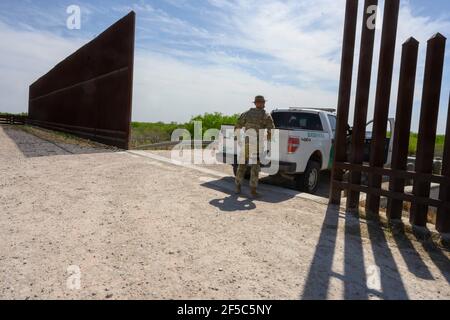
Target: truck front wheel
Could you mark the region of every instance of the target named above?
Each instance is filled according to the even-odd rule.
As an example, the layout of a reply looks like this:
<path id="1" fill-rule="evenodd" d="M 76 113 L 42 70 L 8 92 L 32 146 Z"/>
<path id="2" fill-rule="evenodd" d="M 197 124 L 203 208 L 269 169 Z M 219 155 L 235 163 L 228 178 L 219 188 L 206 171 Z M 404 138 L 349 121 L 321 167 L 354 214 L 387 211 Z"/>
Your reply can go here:
<path id="1" fill-rule="evenodd" d="M 303 174 L 296 176 L 295 181 L 297 189 L 311 194 L 315 194 L 317 190 L 319 185 L 320 171 L 320 164 L 315 161 L 309 161 L 305 171 Z"/>

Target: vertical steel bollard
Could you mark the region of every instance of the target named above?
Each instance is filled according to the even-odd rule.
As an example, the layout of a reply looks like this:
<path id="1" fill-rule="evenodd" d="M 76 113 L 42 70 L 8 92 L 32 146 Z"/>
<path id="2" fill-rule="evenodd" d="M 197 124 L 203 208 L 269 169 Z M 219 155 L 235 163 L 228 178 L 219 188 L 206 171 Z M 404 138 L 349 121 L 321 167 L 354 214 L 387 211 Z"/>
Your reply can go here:
<path id="1" fill-rule="evenodd" d="M 411 37 L 403 44 L 397 105 L 396 116 L 397 120 L 395 124 L 391 169 L 395 170 L 406 171 L 408 154 L 414 95 L 417 66 L 419 42 L 415 39 Z M 402 218 L 403 205 L 403 201 L 395 199 L 389 198 L 388 201 L 387 215 L 389 220 L 398 220 Z M 403 193 L 405 185 L 405 179 L 391 177 L 390 180 L 389 190 L 394 192 Z"/>
<path id="2" fill-rule="evenodd" d="M 341 200 L 341 190 L 334 184 L 334 180 L 338 181 L 342 181 L 343 177 L 343 171 L 334 167 L 336 162 L 346 162 L 346 134 L 348 122 L 349 109 L 351 94 L 353 68 L 356 30 L 358 7 L 358 0 L 346 0 L 346 7 L 343 45 L 339 91 L 337 117 L 336 131 L 334 144 L 335 148 L 332 173 L 330 197 L 330 204 L 340 204 Z"/>
<path id="3" fill-rule="evenodd" d="M 399 0 L 390 0 L 385 2 L 383 27 L 381 43 L 380 60 L 379 65 L 373 127 L 373 134 L 371 147 L 370 166 L 381 168 L 384 166 L 387 123 L 391 93 L 393 69 L 397 31 L 399 11 Z M 377 218 L 379 217 L 380 196 L 369 194 L 367 198 L 366 209 L 367 216 Z M 382 181 L 382 176 L 370 172 L 369 177 L 369 187 L 380 189 Z"/>
<path id="4" fill-rule="evenodd" d="M 450 183 L 450 96 L 449 98 L 449 104 L 447 121 L 445 141 L 443 159 L 442 171 L 441 175 L 447 178 Z M 444 233 L 450 233 L 450 210 L 447 206 L 447 208 L 439 208 L 437 215 L 436 228 L 439 232 Z M 439 199 L 450 205 L 450 185 L 447 184 L 446 186 L 440 185 L 440 194 Z"/>
<path id="5" fill-rule="evenodd" d="M 366 0 L 364 6 L 364 11 L 362 25 L 362 30 L 360 54 L 355 106 L 354 120 L 351 145 L 350 163 L 358 165 L 362 165 L 364 160 L 364 153 L 365 131 L 370 90 L 371 76 L 374 50 L 375 28 L 371 29 L 367 26 L 367 22 L 370 15 L 367 9 L 371 6 L 378 5 L 378 0 Z M 359 207 L 360 192 L 350 190 L 348 194 L 347 205 L 347 210 L 357 210 Z M 350 171 L 350 183 L 358 185 L 361 183 L 361 172 L 357 171 Z"/>
<path id="6" fill-rule="evenodd" d="M 418 141 L 415 172 L 432 174 L 438 117 L 442 80 L 445 51 L 446 38 L 442 35 L 438 33 L 431 38 L 428 42 L 427 55 L 426 59 L 424 81 Z M 427 222 L 428 205 L 413 204 L 411 208 L 410 219 L 411 224 L 421 227 L 425 227 Z M 430 182 L 424 181 L 417 179 L 414 183 L 413 194 L 417 197 L 429 197 L 430 193 Z"/>

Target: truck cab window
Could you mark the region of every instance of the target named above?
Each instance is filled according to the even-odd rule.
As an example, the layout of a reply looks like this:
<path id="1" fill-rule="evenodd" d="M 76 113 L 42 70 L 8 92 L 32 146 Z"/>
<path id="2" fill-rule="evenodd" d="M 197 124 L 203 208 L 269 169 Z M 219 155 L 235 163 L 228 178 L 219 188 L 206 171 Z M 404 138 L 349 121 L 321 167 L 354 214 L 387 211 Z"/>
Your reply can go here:
<path id="1" fill-rule="evenodd" d="M 276 128 L 283 129 L 296 129 L 314 131 L 323 131 L 323 126 L 319 115 L 314 113 L 298 112 L 276 112 L 272 114 L 272 115 Z"/>

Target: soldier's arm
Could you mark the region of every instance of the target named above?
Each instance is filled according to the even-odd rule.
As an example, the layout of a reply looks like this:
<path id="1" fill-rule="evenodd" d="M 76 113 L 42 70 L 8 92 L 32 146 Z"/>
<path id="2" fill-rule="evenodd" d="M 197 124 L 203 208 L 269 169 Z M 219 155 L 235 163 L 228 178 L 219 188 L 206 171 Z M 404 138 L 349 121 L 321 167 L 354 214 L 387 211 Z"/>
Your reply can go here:
<path id="1" fill-rule="evenodd" d="M 243 129 L 241 128 L 245 127 L 245 119 L 246 113 L 243 113 L 239 118 L 235 127 L 236 131 L 238 129 Z"/>
<path id="2" fill-rule="evenodd" d="M 271 116 L 272 115 L 267 115 L 266 123 L 266 127 L 268 131 L 268 135 L 267 137 L 269 141 L 271 140 L 272 136 L 272 131 L 275 127 L 273 119 Z"/>
<path id="3" fill-rule="evenodd" d="M 241 129 L 245 127 L 246 121 L 245 119 L 246 113 L 243 113 L 239 118 L 235 126 L 234 135 L 235 133 L 235 140 L 239 141 L 239 137 L 241 136 Z"/>

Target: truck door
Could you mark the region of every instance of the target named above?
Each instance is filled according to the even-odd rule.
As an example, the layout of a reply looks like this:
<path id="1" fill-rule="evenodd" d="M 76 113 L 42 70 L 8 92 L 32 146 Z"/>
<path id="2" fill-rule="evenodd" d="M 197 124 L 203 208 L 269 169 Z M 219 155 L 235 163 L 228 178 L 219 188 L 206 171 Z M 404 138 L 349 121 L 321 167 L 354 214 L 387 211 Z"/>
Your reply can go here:
<path id="1" fill-rule="evenodd" d="M 328 169 L 331 169 L 333 164 L 334 151 L 335 147 L 334 146 L 336 130 L 337 119 L 336 116 L 330 114 L 328 116 L 327 115 L 330 126 L 331 132 L 330 141 L 331 139 L 331 145 L 328 149 L 330 150 L 328 158 L 324 158 L 327 159 L 328 159 Z"/>
<path id="2" fill-rule="evenodd" d="M 392 157 L 393 139 L 394 132 L 395 126 L 395 119 L 389 118 L 387 124 L 387 128 L 385 146 L 384 150 L 385 156 L 384 161 L 386 165 L 390 165 Z M 370 162 L 371 145 L 373 138 L 372 136 L 373 132 L 373 120 L 368 122 L 366 126 L 366 132 L 364 150 L 364 162 Z"/>

